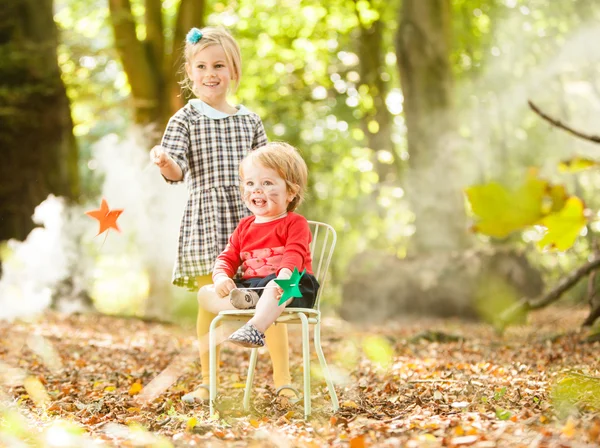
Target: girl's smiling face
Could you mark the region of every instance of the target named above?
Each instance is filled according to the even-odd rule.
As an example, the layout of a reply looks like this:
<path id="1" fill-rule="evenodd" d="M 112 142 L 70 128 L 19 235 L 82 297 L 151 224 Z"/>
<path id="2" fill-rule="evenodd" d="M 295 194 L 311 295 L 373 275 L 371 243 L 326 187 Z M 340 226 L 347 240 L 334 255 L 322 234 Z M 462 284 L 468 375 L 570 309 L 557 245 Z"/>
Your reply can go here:
<path id="1" fill-rule="evenodd" d="M 193 84 L 193 90 L 196 96 L 203 101 L 213 107 L 218 109 L 227 108 L 226 98 L 232 77 L 232 73 L 229 67 L 225 52 L 220 45 L 209 45 L 196 53 L 186 65 L 186 72 Z"/>
<path id="2" fill-rule="evenodd" d="M 288 205 L 296 195 L 288 190 L 286 182 L 275 170 L 266 167 L 251 159 L 243 161 L 242 173 L 243 199 L 246 205 L 256 217 L 255 223 L 266 222 L 279 217 L 287 211 Z"/>

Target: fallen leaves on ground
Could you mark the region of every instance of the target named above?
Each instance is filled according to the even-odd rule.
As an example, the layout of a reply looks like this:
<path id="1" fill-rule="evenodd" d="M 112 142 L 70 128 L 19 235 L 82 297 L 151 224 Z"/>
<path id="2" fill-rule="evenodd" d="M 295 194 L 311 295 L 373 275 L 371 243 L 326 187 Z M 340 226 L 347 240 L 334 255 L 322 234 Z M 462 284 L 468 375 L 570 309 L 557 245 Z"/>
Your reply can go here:
<path id="1" fill-rule="evenodd" d="M 354 326 L 335 318 L 326 319 L 322 330 L 323 348 L 336 384 L 341 409 L 334 414 L 316 354 L 312 356 L 312 417 L 305 422 L 302 402 L 274 396 L 267 351 L 260 351 L 249 414 L 242 409 L 243 387 L 250 351 L 227 344 L 222 345 L 221 380 L 216 405 L 218 416 L 210 418 L 207 404 L 184 404 L 179 398 L 201 384 L 193 329 L 108 316 L 47 314 L 33 322 L 0 322 L 0 445 L 25 442 L 29 446 L 82 446 L 93 443 L 105 446 L 198 446 L 210 442 L 210 446 L 261 447 L 319 447 L 323 446 L 366 447 L 589 447 L 600 444 L 598 343 L 586 343 L 577 326 L 586 310 L 553 308 L 536 312 L 529 326 L 515 327 L 501 337 L 484 324 L 454 320 L 415 319 L 375 326 Z M 176 382 L 149 402 L 140 399 L 144 387 L 166 369 L 179 375 Z M 296 386 L 302 391 L 302 367 L 299 328 L 290 327 L 291 363 Z"/>

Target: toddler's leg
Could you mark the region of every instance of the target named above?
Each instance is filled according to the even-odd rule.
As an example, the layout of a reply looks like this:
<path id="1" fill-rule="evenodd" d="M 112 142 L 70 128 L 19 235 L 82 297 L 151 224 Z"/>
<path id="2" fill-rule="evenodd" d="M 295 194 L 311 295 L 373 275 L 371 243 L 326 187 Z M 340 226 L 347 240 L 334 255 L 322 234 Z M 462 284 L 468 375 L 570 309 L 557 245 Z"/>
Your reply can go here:
<path id="1" fill-rule="evenodd" d="M 256 312 L 253 318 L 248 322 L 251 324 L 258 330 L 262 332 L 266 331 L 281 314 L 287 304 L 278 305 L 277 293 L 275 288 L 266 288 L 256 306 Z M 272 281 L 269 285 L 270 287 L 272 282 L 275 285 Z M 287 302 L 291 302 L 291 299 Z"/>
<path id="2" fill-rule="evenodd" d="M 277 284 L 270 282 L 267 286 L 256 306 L 256 310 L 255 314 L 248 322 L 229 337 L 230 341 L 242 346 L 254 348 L 264 346 L 265 342 L 265 332 L 281 314 L 285 308 L 285 304 L 280 306 L 278 305 L 277 292 L 276 288 L 269 287 Z"/>
<path id="3" fill-rule="evenodd" d="M 280 316 L 286 305 L 279 306 L 275 288 L 266 288 L 256 306 L 256 312 L 254 317 L 241 329 L 230 337 L 230 341 L 245 346 L 253 346 L 246 343 L 255 341 L 246 341 L 243 332 L 243 328 L 249 324 L 264 334 L 273 366 L 273 380 L 276 388 L 286 385 L 290 385 L 292 381 L 289 366 L 289 353 L 288 330 L 287 325 L 272 325 L 275 320 Z M 281 395 L 290 396 L 295 396 L 294 392 L 287 389 L 281 390 Z M 241 330 L 242 334 L 237 333 Z"/>

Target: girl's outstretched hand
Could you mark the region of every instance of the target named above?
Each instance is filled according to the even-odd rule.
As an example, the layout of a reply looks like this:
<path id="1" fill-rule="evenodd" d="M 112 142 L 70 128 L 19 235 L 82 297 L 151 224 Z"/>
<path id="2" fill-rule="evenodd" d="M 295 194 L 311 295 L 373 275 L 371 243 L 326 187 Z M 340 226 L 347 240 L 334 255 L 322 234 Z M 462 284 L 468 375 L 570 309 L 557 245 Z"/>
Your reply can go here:
<path id="1" fill-rule="evenodd" d="M 236 288 L 236 284 L 231 278 L 224 276 L 220 276 L 215 279 L 214 287 L 215 291 L 219 296 L 219 297 L 224 298 L 228 296 L 232 290 Z"/>
<path id="2" fill-rule="evenodd" d="M 152 162 L 160 168 L 164 168 L 170 165 L 172 161 L 171 157 L 167 154 L 162 146 L 158 145 L 154 146 L 150 152 L 150 157 Z"/>

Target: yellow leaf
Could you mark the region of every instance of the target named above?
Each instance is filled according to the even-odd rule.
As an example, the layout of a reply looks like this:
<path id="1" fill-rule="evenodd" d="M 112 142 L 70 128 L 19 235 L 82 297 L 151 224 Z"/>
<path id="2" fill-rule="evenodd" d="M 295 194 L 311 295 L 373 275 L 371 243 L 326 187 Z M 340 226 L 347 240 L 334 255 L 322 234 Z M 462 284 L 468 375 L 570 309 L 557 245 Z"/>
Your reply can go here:
<path id="1" fill-rule="evenodd" d="M 131 396 L 139 394 L 143 387 L 140 383 L 136 382 L 130 386 L 130 387 L 128 392 Z"/>
<path id="2" fill-rule="evenodd" d="M 543 203 L 549 191 L 549 186 L 548 182 L 537 177 L 537 171 L 530 171 L 523 184 L 514 189 L 509 189 L 496 182 L 469 187 L 465 191 L 475 217 L 474 231 L 498 238 L 503 238 L 514 232 L 536 223 L 544 216 L 543 209 Z"/>
<path id="3" fill-rule="evenodd" d="M 584 213 L 584 205 L 581 199 L 574 197 L 570 197 L 563 208 L 559 212 L 551 214 L 543 218 L 540 222 L 547 230 L 543 238 L 538 243 L 538 247 L 543 248 L 547 247 L 560 251 L 564 251 L 572 246 L 586 223 L 586 219 Z"/>
<path id="4" fill-rule="evenodd" d="M 39 407 L 44 407 L 48 405 L 51 401 L 51 400 L 45 388 L 38 378 L 33 377 L 29 377 L 24 380 L 23 385 L 28 394 L 31 398 L 35 405 Z"/>
<path id="5" fill-rule="evenodd" d="M 260 424 L 257 420 L 253 419 L 250 419 L 249 421 L 250 425 L 254 426 L 253 427 L 257 428 L 261 425 Z"/>
<path id="6" fill-rule="evenodd" d="M 342 403 L 342 407 L 345 407 L 358 409 L 360 407 L 353 401 L 347 400 Z"/>
<path id="7" fill-rule="evenodd" d="M 246 386 L 246 384 L 245 383 L 237 382 L 232 384 L 232 387 L 238 389 L 245 388 Z"/>
<path id="8" fill-rule="evenodd" d="M 576 425 L 574 421 L 570 418 L 568 420 L 561 430 L 562 435 L 568 438 L 572 438 L 575 436 L 576 430 Z"/>
<path id="9" fill-rule="evenodd" d="M 569 196 L 566 192 L 564 185 L 550 185 L 549 188 L 548 195 L 550 199 L 549 207 L 544 207 L 544 213 L 558 212 L 564 207 Z"/>
<path id="10" fill-rule="evenodd" d="M 456 425 L 458 426 L 454 427 L 452 431 L 453 431 L 454 435 L 458 436 L 462 436 L 465 434 L 465 430 L 464 429 L 461 425 Z"/>
<path id="11" fill-rule="evenodd" d="M 104 391 L 107 392 L 111 392 L 116 390 L 116 387 L 111 385 L 112 386 L 109 386 L 105 387 Z"/>
<path id="12" fill-rule="evenodd" d="M 126 410 L 130 413 L 135 413 L 140 412 L 141 409 L 138 407 L 131 407 Z"/>
<path id="13" fill-rule="evenodd" d="M 600 165 L 600 162 L 582 157 L 575 157 L 568 160 L 561 161 L 558 167 L 559 171 L 566 172 L 574 172 L 584 170 L 596 166 Z"/>
<path id="14" fill-rule="evenodd" d="M 186 424 L 186 429 L 189 431 L 193 429 L 197 424 L 198 422 L 196 418 L 194 417 L 193 417 L 189 419 L 188 420 Z"/>

